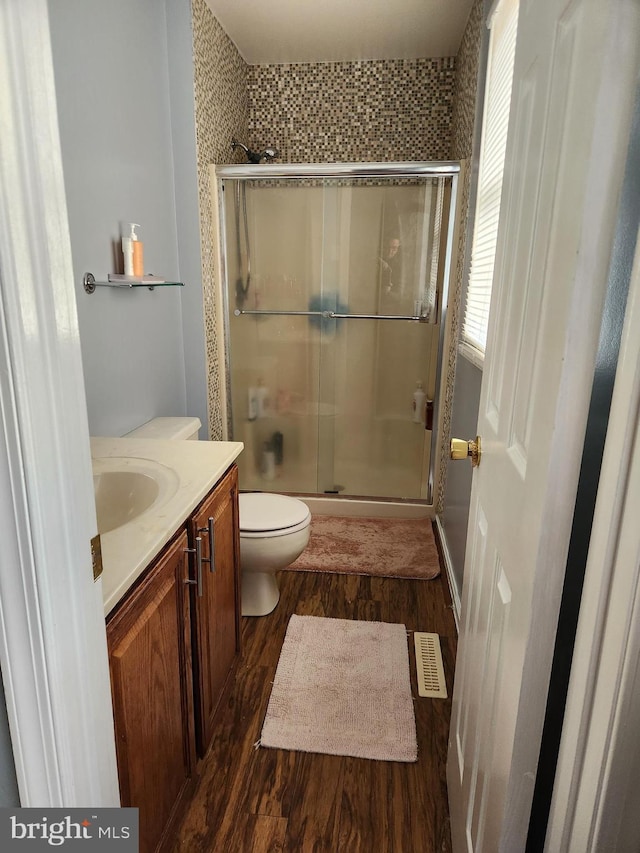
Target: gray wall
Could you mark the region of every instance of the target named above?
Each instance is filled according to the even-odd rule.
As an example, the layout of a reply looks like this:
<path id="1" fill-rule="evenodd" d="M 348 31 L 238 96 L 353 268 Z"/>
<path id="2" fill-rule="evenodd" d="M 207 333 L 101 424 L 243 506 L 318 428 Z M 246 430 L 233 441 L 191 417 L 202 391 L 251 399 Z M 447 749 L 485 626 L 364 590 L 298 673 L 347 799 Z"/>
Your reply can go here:
<path id="1" fill-rule="evenodd" d="M 194 88 L 194 69 L 191 0 L 166 0 L 169 72 L 169 87 L 174 164 L 175 196 L 179 266 L 181 278 L 187 285 L 181 292 L 184 354 L 186 371 L 186 406 L 188 415 L 199 417 L 203 426 L 200 433 L 201 438 L 207 437 L 208 430 L 205 332 L 203 312 L 202 276 Z"/>
<path id="2" fill-rule="evenodd" d="M 452 581 L 458 595 L 461 596 L 465 555 L 465 551 L 472 479 L 472 468 L 469 462 L 454 462 L 448 461 L 445 507 L 440 517 L 451 561 Z M 476 433 L 482 375 L 482 371 L 460 355 L 457 361 L 451 419 L 451 436 L 467 440 L 473 438 Z"/>
<path id="3" fill-rule="evenodd" d="M 195 352 L 202 337 L 202 311 L 196 200 L 195 207 L 196 229 L 191 235 L 189 180 L 195 180 L 188 163 L 175 171 L 185 189 L 176 197 L 174 181 L 174 151 L 188 157 L 194 134 L 189 0 L 167 0 L 172 43 L 170 68 L 165 3 L 154 0 L 56 0 L 49 5 L 57 97 L 90 430 L 93 435 L 120 435 L 157 415 L 197 414 L 206 424 L 206 390 L 204 386 L 204 347 L 200 344 L 200 360 Z M 118 290 L 99 287 L 94 295 L 85 295 L 81 283 L 83 272 L 90 271 L 103 281 L 107 273 L 120 271 L 119 237 L 121 220 L 140 222 L 139 234 L 145 245 L 145 270 L 169 279 L 186 281 L 186 297 L 180 288 Z M 180 208 L 181 230 L 176 225 L 177 204 Z M 185 369 L 185 339 L 187 343 L 188 384 Z M 172 122 L 172 99 L 176 117 Z"/>
<path id="4" fill-rule="evenodd" d="M 483 105 L 488 53 L 488 30 L 484 24 L 492 0 L 475 0 L 463 42 L 463 48 L 468 36 L 467 53 L 474 51 L 476 67 L 472 80 L 468 80 L 462 91 L 457 91 L 457 104 L 463 104 L 454 124 L 456 146 L 452 150 L 452 158 L 467 157 L 469 169 L 466 188 L 468 213 L 464 233 L 463 260 L 458 270 L 456 287 L 459 291 L 459 329 L 464 312 L 476 197 Z M 459 600 L 462 594 L 467 528 L 469 514 L 472 473 L 471 465 L 447 460 L 444 506 L 439 516 L 446 547 L 450 557 L 450 581 Z M 475 437 L 482 379 L 482 371 L 459 354 L 455 361 L 455 371 L 450 419 L 450 436 L 468 440 Z"/>

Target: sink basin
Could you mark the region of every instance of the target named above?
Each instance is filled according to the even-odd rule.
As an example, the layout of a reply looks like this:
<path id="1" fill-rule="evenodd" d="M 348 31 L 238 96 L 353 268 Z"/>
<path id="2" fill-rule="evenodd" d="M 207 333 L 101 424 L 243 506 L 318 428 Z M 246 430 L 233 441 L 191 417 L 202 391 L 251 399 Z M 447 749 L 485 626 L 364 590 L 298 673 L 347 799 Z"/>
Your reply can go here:
<path id="1" fill-rule="evenodd" d="M 104 534 L 131 522 L 153 508 L 157 509 L 176 492 L 179 480 L 177 474 L 170 469 L 154 461 L 137 458 L 111 458 L 93 459 L 94 488 L 98 529 L 99 534 Z"/>

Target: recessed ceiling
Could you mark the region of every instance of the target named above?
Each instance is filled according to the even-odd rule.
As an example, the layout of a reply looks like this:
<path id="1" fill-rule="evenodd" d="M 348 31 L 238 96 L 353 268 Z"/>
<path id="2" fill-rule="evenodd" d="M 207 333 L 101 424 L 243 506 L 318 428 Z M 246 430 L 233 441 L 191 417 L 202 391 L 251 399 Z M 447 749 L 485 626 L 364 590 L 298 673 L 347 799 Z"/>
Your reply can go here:
<path id="1" fill-rule="evenodd" d="M 450 56 L 457 54 L 473 0 L 259 0 L 206 0 L 208 5 L 247 63 L 252 64 L 384 59 L 408 59 Z"/>

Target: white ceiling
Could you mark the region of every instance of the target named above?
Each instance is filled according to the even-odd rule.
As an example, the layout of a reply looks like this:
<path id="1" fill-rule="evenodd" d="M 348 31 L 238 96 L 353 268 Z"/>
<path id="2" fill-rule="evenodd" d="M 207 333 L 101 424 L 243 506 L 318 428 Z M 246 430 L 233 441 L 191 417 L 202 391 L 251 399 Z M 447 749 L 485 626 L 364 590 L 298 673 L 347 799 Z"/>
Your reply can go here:
<path id="1" fill-rule="evenodd" d="M 457 53 L 473 0 L 205 0 L 248 64 L 380 59 L 408 59 L 449 56 Z"/>

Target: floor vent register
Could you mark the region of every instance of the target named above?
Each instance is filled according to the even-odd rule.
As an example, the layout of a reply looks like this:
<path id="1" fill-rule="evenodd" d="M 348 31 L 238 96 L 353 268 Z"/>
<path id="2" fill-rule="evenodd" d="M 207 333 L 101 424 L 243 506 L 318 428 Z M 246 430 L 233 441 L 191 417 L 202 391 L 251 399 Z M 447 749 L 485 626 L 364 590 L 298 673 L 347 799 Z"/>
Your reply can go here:
<path id="1" fill-rule="evenodd" d="M 414 632 L 418 688 L 419 696 L 433 698 L 448 698 L 439 637 L 438 633 Z"/>

